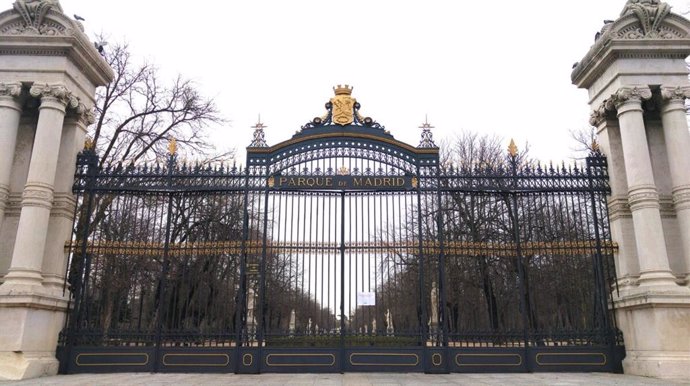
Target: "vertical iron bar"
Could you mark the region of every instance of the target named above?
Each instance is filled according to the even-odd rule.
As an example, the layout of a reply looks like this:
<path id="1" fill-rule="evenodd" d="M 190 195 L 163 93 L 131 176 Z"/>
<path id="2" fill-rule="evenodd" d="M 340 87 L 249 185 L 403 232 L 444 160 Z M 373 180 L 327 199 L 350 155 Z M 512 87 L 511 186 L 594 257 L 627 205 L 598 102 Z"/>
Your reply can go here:
<path id="1" fill-rule="evenodd" d="M 260 264 L 259 281 L 260 279 L 259 288 L 259 316 L 258 327 L 259 329 L 258 334 L 259 358 L 261 358 L 264 337 L 265 321 L 265 284 L 266 280 L 265 276 L 266 270 L 267 246 L 267 236 L 268 214 L 269 190 L 267 182 L 264 191 L 265 198 L 264 196 L 263 226 L 262 249 L 262 258 Z"/>
<path id="2" fill-rule="evenodd" d="M 235 352 L 235 373 L 240 372 L 240 348 L 244 345 L 242 330 L 243 330 L 246 295 L 246 275 L 247 253 L 247 243 L 249 231 L 249 177 L 249 157 L 247 157 L 247 163 L 245 168 L 244 185 L 244 192 L 243 233 L 241 242 L 240 273 L 239 287 L 237 291 L 236 298 L 235 335 L 236 333 Z"/>
<path id="3" fill-rule="evenodd" d="M 341 255 L 341 283 L 340 316 L 341 320 L 340 327 L 341 328 L 340 335 L 341 368 L 341 373 L 345 367 L 345 214 L 344 216 L 345 208 L 345 193 L 344 189 L 341 193 L 341 209 L 340 213 L 341 231 L 340 253 Z"/>
<path id="4" fill-rule="evenodd" d="M 418 315 L 420 326 L 419 343 L 422 347 L 426 347 L 427 333 L 427 327 L 426 323 L 427 319 L 427 314 L 424 290 L 424 254 L 422 218 L 421 197 L 421 189 L 422 181 L 419 164 L 416 164 L 416 172 L 418 180 L 416 191 L 417 191 L 417 206 L 418 228 L 418 250 L 419 256 L 418 260 L 419 278 L 419 310 Z M 427 363 L 425 359 L 423 363 Z"/>
<path id="5" fill-rule="evenodd" d="M 518 188 L 517 155 L 510 155 L 509 158 L 511 166 L 512 180 L 513 185 L 510 194 L 512 205 L 512 209 L 513 235 L 516 248 L 516 261 L 518 269 L 518 276 L 520 296 L 520 305 L 523 311 L 523 336 L 525 361 L 528 371 L 531 371 L 531 361 L 529 357 L 529 319 L 528 312 L 529 312 L 527 299 L 528 293 L 526 285 L 526 274 L 524 270 L 523 260 L 521 246 L 519 219 L 518 204 L 517 196 Z"/>
<path id="6" fill-rule="evenodd" d="M 445 312 L 447 302 L 445 284 L 445 252 L 444 223 L 441 188 L 441 170 L 438 166 L 437 173 L 437 194 L 438 206 L 437 227 L 439 246 L 439 258 L 438 265 L 439 275 L 440 309 L 439 315 L 441 320 L 442 326 L 441 330 L 443 335 L 442 340 L 443 348 L 448 346 L 448 324 Z"/>
<path id="7" fill-rule="evenodd" d="M 602 327 L 608 336 L 612 359 L 615 352 L 615 332 L 609 321 L 608 306 L 608 291 L 604 277 L 603 262 L 603 257 L 601 241 L 601 236 L 599 226 L 599 219 L 595 194 L 594 177 L 592 172 L 594 157 L 587 157 L 586 161 L 590 200 L 591 201 L 596 243 L 596 253 L 593 257 L 594 270 L 597 290 L 599 297 L 598 301 L 601 312 L 601 317 Z"/>
<path id="8" fill-rule="evenodd" d="M 166 228 L 162 267 L 160 282 L 160 286 L 156 327 L 155 338 L 155 347 L 153 369 L 157 373 L 159 369 L 160 353 L 162 342 L 163 314 L 167 311 L 166 305 L 165 307 L 167 278 L 169 267 L 169 248 L 171 233 L 171 222 L 173 200 L 172 185 L 172 177 L 173 169 L 176 163 L 176 157 L 174 153 L 170 153 L 168 161 L 167 186 L 169 190 L 166 220 Z"/>

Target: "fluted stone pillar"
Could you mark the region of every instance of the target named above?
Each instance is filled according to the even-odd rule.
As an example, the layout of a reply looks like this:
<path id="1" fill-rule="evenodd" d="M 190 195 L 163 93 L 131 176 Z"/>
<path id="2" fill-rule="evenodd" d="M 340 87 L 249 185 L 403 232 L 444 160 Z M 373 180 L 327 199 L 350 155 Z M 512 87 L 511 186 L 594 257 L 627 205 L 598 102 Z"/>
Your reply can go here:
<path id="1" fill-rule="evenodd" d="M 646 86 L 620 88 L 612 97 L 609 102 L 615 106 L 618 115 L 623 153 L 628 185 L 628 201 L 632 212 L 640 274 L 639 282 L 640 286 L 649 285 L 675 285 L 675 277 L 671 271 L 664 236 L 660 212 L 659 195 L 655 183 L 644 122 L 642 102 L 652 97 L 651 90 Z"/>
<path id="2" fill-rule="evenodd" d="M 22 197 L 22 207 L 10 269 L 0 290 L 0 294 L 10 292 L 18 286 L 41 286 L 43 279 L 41 272 L 51 209 L 53 202 L 53 189 L 66 107 L 78 107 L 78 99 L 62 85 L 35 84 L 29 92 L 33 97 L 40 98 L 39 116 L 27 180 Z"/>
<path id="3" fill-rule="evenodd" d="M 628 188 L 625 165 L 623 157 L 618 155 L 622 154 L 621 132 L 617 118 L 608 112 L 605 103 L 594 110 L 590 119 L 590 124 L 597 129 L 598 142 L 608 159 L 608 168 L 610 180 L 611 194 L 608 200 L 608 204 L 610 219 L 610 229 L 612 238 L 617 241 L 619 251 L 614 255 L 618 289 L 624 290 L 636 284 L 640 273 L 632 214 L 628 202 Z"/>
<path id="4" fill-rule="evenodd" d="M 0 83 L 0 229 L 2 226 L 6 208 L 8 204 L 10 179 L 14 156 L 19 125 L 22 109 L 19 99 L 22 87 L 21 83 Z"/>
<path id="5" fill-rule="evenodd" d="M 664 101 L 661 110 L 661 115 L 671 176 L 673 200 L 679 227 L 683 253 L 684 275 L 686 285 L 690 285 L 690 150 L 690 133 L 687 121 L 685 102 L 686 98 L 690 97 L 690 87 L 662 87 L 661 94 Z"/>
<path id="6" fill-rule="evenodd" d="M 64 284 L 64 278 L 67 261 L 67 255 L 64 249 L 65 242 L 70 239 L 72 230 L 74 211 L 76 202 L 72 189 L 73 178 L 76 170 L 76 165 L 74 161 L 78 153 L 83 149 L 87 127 L 94 122 L 94 116 L 91 109 L 81 104 L 77 110 L 66 117 L 62 135 L 54 187 L 54 198 L 52 207 L 42 268 L 43 280 L 43 285 L 46 291 L 55 296 L 62 296 Z"/>

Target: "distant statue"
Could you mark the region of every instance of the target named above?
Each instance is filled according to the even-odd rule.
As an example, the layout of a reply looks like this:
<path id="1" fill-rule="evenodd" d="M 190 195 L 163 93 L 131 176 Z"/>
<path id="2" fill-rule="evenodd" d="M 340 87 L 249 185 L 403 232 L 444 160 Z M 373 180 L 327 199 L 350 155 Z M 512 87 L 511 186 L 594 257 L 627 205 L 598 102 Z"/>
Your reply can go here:
<path id="1" fill-rule="evenodd" d="M 315 324 L 315 335 L 319 335 L 320 333 L 319 325 L 317 324 Z"/>
<path id="2" fill-rule="evenodd" d="M 368 333 L 368 324 L 365 324 L 364 327 L 364 334 L 367 335 L 368 335 L 369 331 Z"/>
<path id="3" fill-rule="evenodd" d="M 372 322 L 372 332 L 375 336 L 377 332 L 377 323 L 375 317 Z"/>
<path id="4" fill-rule="evenodd" d="M 312 318 L 310 318 L 308 319 L 307 328 L 307 335 L 311 335 L 312 325 Z"/>
<path id="5" fill-rule="evenodd" d="M 294 337 L 295 332 L 296 328 L 296 316 L 295 311 L 296 310 L 292 309 L 290 314 L 289 327 L 289 333 L 291 337 Z"/>
<path id="6" fill-rule="evenodd" d="M 255 292 L 251 287 L 248 291 L 247 312 L 247 324 L 248 332 L 252 337 L 256 331 L 256 320 L 254 312 L 255 312 Z"/>
<path id="7" fill-rule="evenodd" d="M 393 319 L 391 313 L 389 309 L 388 308 L 385 315 L 386 319 L 386 331 L 387 335 L 394 335 L 394 330 Z"/>
<path id="8" fill-rule="evenodd" d="M 14 9 L 21 15 L 25 22 L 27 27 L 32 27 L 38 30 L 43 23 L 43 19 L 50 9 L 55 9 L 62 13 L 62 9 L 58 0 L 17 0 L 13 5 Z"/>
<path id="9" fill-rule="evenodd" d="M 655 36 L 659 31 L 662 20 L 671 12 L 671 7 L 669 4 L 656 0 L 628 0 L 620 16 L 624 16 L 631 13 L 636 15 L 640 21 L 644 35 L 647 36 Z"/>
<path id="10" fill-rule="evenodd" d="M 439 298 L 439 294 L 438 289 L 436 281 L 432 282 L 432 287 L 430 295 L 431 317 L 430 315 L 429 325 L 433 331 L 437 330 L 439 318 L 438 312 Z"/>

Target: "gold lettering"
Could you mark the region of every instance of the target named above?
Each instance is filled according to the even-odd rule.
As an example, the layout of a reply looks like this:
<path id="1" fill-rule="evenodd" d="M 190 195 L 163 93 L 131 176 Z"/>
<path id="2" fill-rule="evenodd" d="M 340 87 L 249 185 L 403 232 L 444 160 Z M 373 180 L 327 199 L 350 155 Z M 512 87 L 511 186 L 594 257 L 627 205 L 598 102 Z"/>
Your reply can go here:
<path id="1" fill-rule="evenodd" d="M 396 186 L 401 187 L 405 185 L 405 181 L 404 178 L 396 178 Z"/>
<path id="2" fill-rule="evenodd" d="M 299 177 L 298 180 L 298 186 L 305 186 L 305 184 L 306 178 L 302 177 Z"/>
<path id="3" fill-rule="evenodd" d="M 279 181 L 280 181 L 279 184 L 280 186 L 284 185 L 288 181 L 287 177 L 281 177 Z"/>
<path id="4" fill-rule="evenodd" d="M 383 181 L 383 185 L 387 187 L 393 186 L 392 183 L 392 179 L 390 178 L 384 178 Z"/>
<path id="5" fill-rule="evenodd" d="M 353 181 L 355 187 L 363 186 L 362 185 L 362 178 L 354 178 Z"/>
<path id="6" fill-rule="evenodd" d="M 287 185 L 291 186 L 295 186 L 296 184 L 295 180 L 294 178 L 290 178 L 289 180 L 289 184 Z"/>
<path id="7" fill-rule="evenodd" d="M 316 185 L 316 180 L 313 178 L 307 178 L 306 181 L 306 185 L 310 187 L 312 187 Z"/>
<path id="8" fill-rule="evenodd" d="M 326 185 L 328 187 L 332 187 L 333 185 L 333 178 L 331 177 L 330 177 L 326 178 L 325 186 Z"/>

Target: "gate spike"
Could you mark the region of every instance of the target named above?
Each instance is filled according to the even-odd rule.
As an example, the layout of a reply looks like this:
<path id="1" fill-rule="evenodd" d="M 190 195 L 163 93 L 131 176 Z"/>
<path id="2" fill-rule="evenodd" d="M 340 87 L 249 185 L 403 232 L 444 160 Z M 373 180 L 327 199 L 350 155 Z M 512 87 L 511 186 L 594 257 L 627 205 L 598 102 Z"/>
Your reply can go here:
<path id="1" fill-rule="evenodd" d="M 518 148 L 516 144 L 515 143 L 514 139 L 511 139 L 508 149 L 509 155 L 513 157 L 516 157 L 518 154 Z"/>

